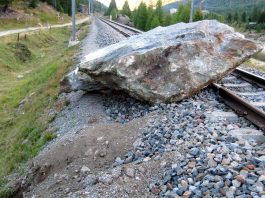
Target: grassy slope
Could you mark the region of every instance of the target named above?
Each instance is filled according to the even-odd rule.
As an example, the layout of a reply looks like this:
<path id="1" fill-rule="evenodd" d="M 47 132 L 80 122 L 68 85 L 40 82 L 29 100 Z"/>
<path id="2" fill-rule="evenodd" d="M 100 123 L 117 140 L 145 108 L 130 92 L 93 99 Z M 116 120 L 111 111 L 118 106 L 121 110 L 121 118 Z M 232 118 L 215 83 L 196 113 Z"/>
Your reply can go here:
<path id="1" fill-rule="evenodd" d="M 1 38 L 0 43 L 0 135 L 0 179 L 15 170 L 19 172 L 22 164 L 35 155 L 50 138 L 49 134 L 45 132 L 50 118 L 44 112 L 48 108 L 54 104 L 58 94 L 59 81 L 67 69 L 73 65 L 73 56 L 77 47 L 67 48 L 68 42 L 70 35 L 70 29 L 63 28 L 61 29 L 55 29 L 37 34 L 27 35 L 27 40 L 22 39 L 20 43 L 27 47 L 32 53 L 31 57 L 25 62 L 20 61 L 18 57 L 23 57 L 24 49 L 22 54 L 16 47 L 16 37 L 12 36 Z M 19 108 L 19 104 L 24 98 L 28 98 L 24 106 Z M 20 79 L 16 78 L 21 75 L 25 76 Z"/>
<path id="2" fill-rule="evenodd" d="M 16 1 L 11 7 L 11 9 L 15 10 L 21 16 L 18 21 L 17 18 L 12 18 L 12 17 L 1 19 L 0 17 L 0 31 L 14 29 L 30 27 L 35 26 L 40 26 L 40 25 L 44 26 L 48 24 L 61 24 L 66 23 L 71 21 L 71 17 L 70 17 L 66 14 L 60 13 L 60 18 L 58 18 L 57 13 L 51 6 L 49 6 L 45 3 L 40 3 L 38 7 L 34 9 L 29 8 L 23 3 L 22 2 L 18 3 Z M 82 18 L 85 16 L 82 14 L 78 14 L 76 19 Z"/>

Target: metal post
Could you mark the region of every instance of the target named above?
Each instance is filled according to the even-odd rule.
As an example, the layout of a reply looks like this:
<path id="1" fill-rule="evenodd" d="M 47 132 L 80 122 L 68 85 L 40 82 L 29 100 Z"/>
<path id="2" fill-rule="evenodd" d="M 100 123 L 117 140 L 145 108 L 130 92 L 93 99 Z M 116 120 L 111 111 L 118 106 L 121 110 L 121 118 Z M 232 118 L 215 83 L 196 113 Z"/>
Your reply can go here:
<path id="1" fill-rule="evenodd" d="M 90 0 L 90 5 L 91 9 L 90 13 L 91 12 L 92 15 L 93 13 L 93 0 Z"/>
<path id="2" fill-rule="evenodd" d="M 191 4 L 190 13 L 190 20 L 189 21 L 190 23 L 193 22 L 193 12 L 194 6 L 194 2 L 195 1 L 191 0 Z"/>
<path id="3" fill-rule="evenodd" d="M 88 15 L 90 15 L 90 0 L 88 0 Z"/>
<path id="4" fill-rule="evenodd" d="M 76 27 L 75 20 L 75 8 L 76 4 L 75 6 L 75 0 L 72 0 L 72 41 L 75 41 L 76 39 L 76 28 L 75 25 Z"/>

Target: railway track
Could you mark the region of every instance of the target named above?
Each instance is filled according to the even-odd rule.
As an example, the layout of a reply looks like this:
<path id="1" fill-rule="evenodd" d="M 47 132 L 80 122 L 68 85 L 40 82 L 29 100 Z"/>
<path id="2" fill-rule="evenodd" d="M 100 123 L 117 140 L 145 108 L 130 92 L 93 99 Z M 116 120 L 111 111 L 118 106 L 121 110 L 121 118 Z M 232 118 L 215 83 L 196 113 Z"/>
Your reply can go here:
<path id="1" fill-rule="evenodd" d="M 246 71 L 242 69 L 235 69 L 230 76 L 226 77 L 221 81 L 217 83 L 213 83 L 212 86 L 217 92 L 224 102 L 226 104 L 234 110 L 238 115 L 243 116 L 249 120 L 264 132 L 265 132 L 265 78 L 256 75 Z M 139 34 L 144 33 L 137 29 L 102 18 L 98 19 L 107 24 L 120 33 L 126 37 L 128 37 Z"/>
<path id="2" fill-rule="evenodd" d="M 139 34 L 143 33 L 143 31 L 141 31 L 132 27 L 121 24 L 104 18 L 99 17 L 101 18 L 98 18 L 98 19 L 107 24 L 120 33 L 126 37 L 128 37 Z"/>

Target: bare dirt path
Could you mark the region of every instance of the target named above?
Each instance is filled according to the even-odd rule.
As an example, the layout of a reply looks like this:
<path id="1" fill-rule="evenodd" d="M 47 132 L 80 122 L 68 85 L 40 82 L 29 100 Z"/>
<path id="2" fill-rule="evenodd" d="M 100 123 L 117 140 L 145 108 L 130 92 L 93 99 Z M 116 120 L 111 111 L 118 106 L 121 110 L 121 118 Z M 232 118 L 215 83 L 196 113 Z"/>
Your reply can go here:
<path id="1" fill-rule="evenodd" d="M 14 34 L 29 32 L 33 32 L 39 30 L 43 30 L 51 28 L 58 28 L 70 26 L 73 24 L 71 23 L 67 23 L 63 24 L 53 25 L 48 26 L 32 27 L 20 29 L 8 30 L 4 31 L 0 31 L 0 37 L 6 36 Z M 89 17 L 86 17 L 86 18 L 78 20 L 76 22 L 77 25 L 80 24 L 84 23 L 89 21 Z"/>

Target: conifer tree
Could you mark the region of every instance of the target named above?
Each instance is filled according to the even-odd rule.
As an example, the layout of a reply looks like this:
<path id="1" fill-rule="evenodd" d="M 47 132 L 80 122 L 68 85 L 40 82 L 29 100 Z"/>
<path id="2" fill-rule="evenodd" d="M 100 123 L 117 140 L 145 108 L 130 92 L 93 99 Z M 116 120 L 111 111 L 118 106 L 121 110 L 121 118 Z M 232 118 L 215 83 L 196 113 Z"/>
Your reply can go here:
<path id="1" fill-rule="evenodd" d="M 196 11 L 194 15 L 194 21 L 198 21 L 203 20 L 203 15 L 201 11 L 200 10 L 196 10 Z"/>
<path id="2" fill-rule="evenodd" d="M 105 15 L 109 16 L 111 14 L 112 10 L 116 10 L 117 11 L 118 10 L 117 7 L 115 0 L 111 0 L 110 4 L 105 14 Z"/>
<path id="3" fill-rule="evenodd" d="M 160 25 L 159 18 L 157 15 L 153 15 L 155 16 L 153 17 L 150 25 L 150 29 L 152 29 L 159 26 Z"/>
<path id="4" fill-rule="evenodd" d="M 145 30 L 146 24 L 146 20 L 148 16 L 147 9 L 147 7 L 145 3 L 143 2 L 141 2 L 137 10 L 135 18 L 135 25 L 138 29 Z"/>
<path id="5" fill-rule="evenodd" d="M 259 11 L 257 7 L 255 7 L 252 12 L 252 14 L 251 19 L 254 21 L 252 22 L 257 22 L 259 17 Z"/>
<path id="6" fill-rule="evenodd" d="M 122 9 L 121 14 L 126 15 L 129 17 L 131 17 L 131 11 L 127 0 L 126 0 L 124 4 Z"/>
<path id="7" fill-rule="evenodd" d="M 265 24 L 265 11 L 262 11 L 264 12 L 260 13 L 258 21 L 258 23 L 263 24 Z M 265 26 L 264 27 L 265 29 Z"/>
<path id="8" fill-rule="evenodd" d="M 156 6 L 156 15 L 160 24 L 162 24 L 163 20 L 163 14 L 162 5 L 162 1 L 160 0 L 158 0 Z"/>
<path id="9" fill-rule="evenodd" d="M 168 26 L 172 24 L 172 18 L 171 14 L 167 14 L 165 17 L 163 25 L 166 26 Z"/>
<path id="10" fill-rule="evenodd" d="M 116 9 L 112 9 L 110 15 L 112 18 L 112 20 L 115 20 L 117 17 L 118 11 Z"/>
<path id="11" fill-rule="evenodd" d="M 234 17 L 234 21 L 238 22 L 238 12 L 235 12 Z"/>
<path id="12" fill-rule="evenodd" d="M 246 12 L 243 12 L 241 17 L 241 21 L 245 23 L 247 20 L 247 16 Z"/>
<path id="13" fill-rule="evenodd" d="M 38 4 L 38 0 L 30 0 L 29 5 L 29 7 L 34 8 L 36 8 Z"/>
<path id="14" fill-rule="evenodd" d="M 230 12 L 227 17 L 227 22 L 231 23 L 232 19 L 232 14 Z"/>
<path id="15" fill-rule="evenodd" d="M 178 22 L 187 22 L 185 23 L 189 22 L 190 14 L 190 3 L 186 4 L 181 4 L 179 7 L 177 15 Z"/>
<path id="16" fill-rule="evenodd" d="M 4 6 L 3 11 L 5 12 L 8 8 L 8 7 L 12 2 L 14 0 L 0 0 L 0 5 Z"/>
<path id="17" fill-rule="evenodd" d="M 150 30 L 151 28 L 151 24 L 154 13 L 155 15 L 153 8 L 152 4 L 151 6 L 150 4 L 147 9 L 147 18 L 145 30 Z"/>

